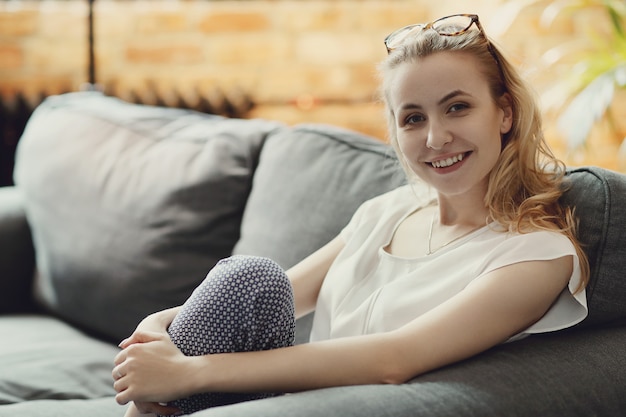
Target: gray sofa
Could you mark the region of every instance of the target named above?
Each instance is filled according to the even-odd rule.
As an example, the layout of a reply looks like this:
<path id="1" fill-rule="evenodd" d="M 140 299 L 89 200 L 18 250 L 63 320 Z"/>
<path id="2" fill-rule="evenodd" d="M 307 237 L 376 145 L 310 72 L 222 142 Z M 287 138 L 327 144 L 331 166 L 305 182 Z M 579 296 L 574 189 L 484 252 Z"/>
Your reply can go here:
<path id="1" fill-rule="evenodd" d="M 110 371 L 118 340 L 128 335 L 144 315 L 182 302 L 217 260 L 234 253 L 269 256 L 287 268 L 335 236 L 361 202 L 404 183 L 404 177 L 390 149 L 380 141 L 332 126 L 316 125 L 287 126 L 267 120 L 233 120 L 182 110 L 134 105 L 95 93 L 75 93 L 48 98 L 34 113 L 19 144 L 14 175 L 16 186 L 0 188 L 0 417 L 123 416 L 123 408 L 115 403 Z M 590 258 L 592 273 L 588 294 L 590 316 L 575 328 L 499 346 L 479 356 L 418 377 L 404 385 L 343 387 L 306 392 L 198 412 L 196 417 L 240 417 L 299 416 L 305 417 L 388 416 L 625 416 L 626 408 L 626 176 L 598 168 L 578 168 L 568 173 L 571 183 L 563 203 L 574 205 L 581 220 L 581 237 Z M 298 321 L 298 342 L 306 341 L 310 317 Z"/>

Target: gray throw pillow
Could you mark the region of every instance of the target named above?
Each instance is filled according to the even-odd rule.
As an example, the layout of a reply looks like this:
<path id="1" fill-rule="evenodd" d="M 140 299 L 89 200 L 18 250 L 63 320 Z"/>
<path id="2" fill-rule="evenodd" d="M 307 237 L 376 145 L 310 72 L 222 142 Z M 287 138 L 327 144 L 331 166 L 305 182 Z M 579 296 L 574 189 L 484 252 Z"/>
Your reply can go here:
<path id="1" fill-rule="evenodd" d="M 369 199 L 397 187 L 405 182 L 405 177 L 390 147 L 379 140 L 351 131 L 337 127 L 319 124 L 309 124 L 279 131 L 269 135 L 261 154 L 259 165 L 255 174 L 252 191 L 245 210 L 241 231 L 241 237 L 233 252 L 237 254 L 249 254 L 270 257 L 285 268 L 290 267 L 335 237 L 348 222 L 360 204 Z"/>
<path id="2" fill-rule="evenodd" d="M 71 322 L 108 338 L 119 339 L 127 336 L 145 315 L 183 302 L 218 259 L 229 255 L 239 236 L 240 222 L 251 184 L 252 173 L 258 161 L 258 154 L 268 132 L 283 126 L 270 121 L 226 119 L 190 111 L 129 104 L 97 93 L 74 93 L 47 99 L 34 113 L 19 144 L 16 161 L 15 182 L 23 193 L 26 212 L 33 235 L 38 273 L 35 282 L 36 297 L 43 307 Z"/>

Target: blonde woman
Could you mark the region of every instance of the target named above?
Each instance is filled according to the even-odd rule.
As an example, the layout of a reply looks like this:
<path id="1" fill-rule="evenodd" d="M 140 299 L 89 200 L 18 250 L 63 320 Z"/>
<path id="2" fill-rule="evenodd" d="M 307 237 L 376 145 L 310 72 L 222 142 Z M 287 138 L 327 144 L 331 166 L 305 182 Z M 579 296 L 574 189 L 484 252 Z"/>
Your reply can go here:
<path id="1" fill-rule="evenodd" d="M 574 215 L 557 202 L 563 191 L 563 165 L 552 156 L 542 137 L 540 115 L 532 95 L 511 64 L 486 36 L 476 15 L 452 15 L 429 23 L 408 26 L 391 34 L 385 41 L 389 57 L 381 64 L 382 94 L 387 110 L 391 142 L 411 183 L 364 203 L 340 235 L 285 274 L 267 258 L 234 257 L 219 263 L 185 305 L 147 317 L 125 342 L 112 370 L 119 404 L 133 403 L 126 415 L 142 413 L 177 414 L 233 402 L 324 387 L 363 384 L 401 384 L 420 374 L 478 354 L 498 344 L 539 333 L 563 329 L 584 320 L 587 312 L 584 288 L 588 278 L 588 264 L 575 235 Z M 293 319 L 316 310 L 310 343 L 293 346 Z"/>

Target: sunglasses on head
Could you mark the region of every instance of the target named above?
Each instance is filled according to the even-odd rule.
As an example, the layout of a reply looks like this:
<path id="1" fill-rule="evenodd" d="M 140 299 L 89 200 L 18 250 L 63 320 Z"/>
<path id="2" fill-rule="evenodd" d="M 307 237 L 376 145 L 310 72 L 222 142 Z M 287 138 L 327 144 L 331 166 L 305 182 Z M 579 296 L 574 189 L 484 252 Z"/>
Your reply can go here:
<path id="1" fill-rule="evenodd" d="M 455 14 L 438 19 L 429 23 L 423 23 L 408 25 L 393 32 L 385 38 L 384 42 L 388 53 L 389 53 L 401 45 L 409 38 L 419 33 L 424 30 L 432 29 L 441 36 L 456 36 L 461 35 L 469 31 L 475 23 L 477 28 L 484 36 L 484 33 L 477 14 Z"/>
<path id="2" fill-rule="evenodd" d="M 466 33 L 475 27 L 479 32 L 487 41 L 487 46 L 490 53 L 496 62 L 501 73 L 502 69 L 499 59 L 495 52 L 480 23 L 478 15 L 474 14 L 456 14 L 437 19 L 431 22 L 408 25 L 393 32 L 386 37 L 384 41 L 388 54 L 403 44 L 407 39 L 417 35 L 424 30 L 431 29 L 441 36 L 458 36 Z"/>

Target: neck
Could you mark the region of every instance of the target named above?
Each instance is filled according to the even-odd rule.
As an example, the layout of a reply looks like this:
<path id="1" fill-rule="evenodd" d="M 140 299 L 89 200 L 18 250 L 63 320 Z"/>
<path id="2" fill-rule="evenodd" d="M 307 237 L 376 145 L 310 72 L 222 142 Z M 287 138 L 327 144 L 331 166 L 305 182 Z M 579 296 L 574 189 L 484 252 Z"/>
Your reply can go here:
<path id="1" fill-rule="evenodd" d="M 485 225 L 489 212 L 482 199 L 462 198 L 452 199 L 445 197 L 439 196 L 438 201 L 438 206 L 437 223 L 444 226 L 476 227 Z"/>
<path id="2" fill-rule="evenodd" d="M 437 226 L 438 231 L 435 235 L 435 225 L 437 221 L 438 210 L 436 208 L 433 212 L 428 235 L 427 246 L 427 250 L 426 254 L 430 255 L 439 250 L 467 236 L 481 228 L 487 224 L 487 218 L 482 223 L 480 222 L 476 225 L 471 225 L 459 224 L 451 226 Z"/>

